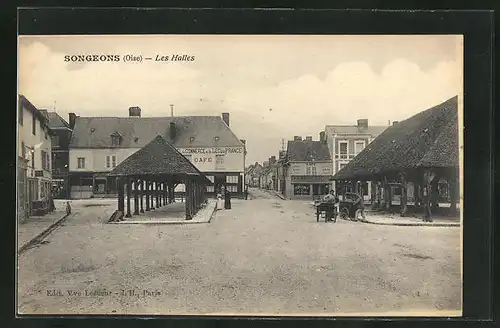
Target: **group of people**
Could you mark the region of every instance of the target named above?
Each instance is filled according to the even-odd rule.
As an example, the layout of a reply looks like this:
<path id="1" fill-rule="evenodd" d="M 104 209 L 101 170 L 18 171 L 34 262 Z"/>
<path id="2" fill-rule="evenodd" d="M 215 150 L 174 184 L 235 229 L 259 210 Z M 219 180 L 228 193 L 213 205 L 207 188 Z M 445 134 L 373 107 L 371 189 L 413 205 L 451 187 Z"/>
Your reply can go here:
<path id="1" fill-rule="evenodd" d="M 219 188 L 217 195 L 217 209 L 223 209 L 221 208 L 227 209 L 231 209 L 231 195 L 227 187 L 223 186 Z M 223 201 L 224 199 L 224 205 L 222 205 Z"/>
<path id="2" fill-rule="evenodd" d="M 332 221 L 335 216 L 339 213 L 339 206 L 340 202 L 339 198 L 335 195 L 335 191 L 332 189 L 322 198 L 322 202 L 327 203 L 332 203 L 336 205 L 332 207 L 328 207 L 328 209 L 326 212 L 326 221 Z M 356 211 L 354 217 L 355 221 L 361 216 L 364 221 L 365 219 L 365 209 L 363 199 L 364 198 L 360 197 L 351 205 L 356 207 Z"/>

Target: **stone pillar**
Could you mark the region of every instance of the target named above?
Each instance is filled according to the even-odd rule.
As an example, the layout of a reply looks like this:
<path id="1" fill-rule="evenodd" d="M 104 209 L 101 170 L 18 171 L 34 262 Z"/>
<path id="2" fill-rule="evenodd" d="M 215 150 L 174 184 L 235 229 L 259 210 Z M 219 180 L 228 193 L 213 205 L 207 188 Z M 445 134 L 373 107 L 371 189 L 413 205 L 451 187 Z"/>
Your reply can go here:
<path id="1" fill-rule="evenodd" d="M 126 210 L 127 212 L 125 216 L 126 217 L 128 218 L 132 216 L 131 213 L 131 198 L 131 181 L 133 181 L 129 178 L 128 177 L 126 186 L 127 196 L 127 208 Z"/>
<path id="2" fill-rule="evenodd" d="M 432 173 L 429 171 L 425 171 L 423 177 L 423 185 L 422 189 L 424 208 L 424 221 L 431 222 L 432 222 L 431 197 L 432 199 L 431 193 L 431 189 Z"/>
<path id="3" fill-rule="evenodd" d="M 155 185 L 155 189 L 156 207 L 157 208 L 161 207 L 161 205 L 159 201 L 159 184 L 156 180 Z"/>
<path id="4" fill-rule="evenodd" d="M 459 182 L 457 178 L 456 178 L 454 174 L 453 173 L 451 177 L 449 180 L 450 204 L 450 215 L 454 216 L 458 213 L 457 209 L 457 205 L 459 190 Z"/>
<path id="5" fill-rule="evenodd" d="M 139 183 L 140 191 L 140 213 L 144 213 L 143 202 L 144 191 L 145 187 L 144 184 L 144 180 L 142 179 L 140 179 L 140 185 Z"/>
<path id="6" fill-rule="evenodd" d="M 150 208 L 151 210 L 155 210 L 155 206 L 154 202 L 155 194 L 154 181 L 150 181 Z"/>
<path id="7" fill-rule="evenodd" d="M 405 217 L 407 213 L 407 192 L 408 188 L 407 183 L 407 179 L 406 175 L 403 171 L 401 174 L 400 172 L 401 186 L 401 205 L 400 207 L 401 217 Z"/>
<path id="8" fill-rule="evenodd" d="M 136 177 L 136 179 L 134 179 L 134 215 L 139 215 L 139 191 L 140 193 L 139 186 L 139 181 Z"/>
<path id="9" fill-rule="evenodd" d="M 145 180 L 145 197 L 146 207 L 146 211 L 150 211 L 151 210 L 150 201 L 150 182 L 149 180 Z"/>
<path id="10" fill-rule="evenodd" d="M 126 212 L 124 210 L 124 182 L 122 177 L 121 177 L 117 179 L 118 197 L 118 211 L 121 211 L 122 213 Z"/>

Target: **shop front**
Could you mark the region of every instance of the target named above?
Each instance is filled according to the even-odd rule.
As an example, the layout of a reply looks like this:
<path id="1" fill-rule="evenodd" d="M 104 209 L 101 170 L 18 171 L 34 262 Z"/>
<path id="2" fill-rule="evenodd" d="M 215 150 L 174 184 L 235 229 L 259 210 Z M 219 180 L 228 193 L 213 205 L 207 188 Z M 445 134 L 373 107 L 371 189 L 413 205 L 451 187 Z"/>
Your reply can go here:
<path id="1" fill-rule="evenodd" d="M 329 192 L 330 188 L 330 182 L 329 180 L 330 176 L 311 176 L 308 175 L 304 176 L 291 176 L 291 189 L 289 195 L 290 198 L 295 199 L 304 199 L 311 200 L 318 199 L 325 195 Z"/>

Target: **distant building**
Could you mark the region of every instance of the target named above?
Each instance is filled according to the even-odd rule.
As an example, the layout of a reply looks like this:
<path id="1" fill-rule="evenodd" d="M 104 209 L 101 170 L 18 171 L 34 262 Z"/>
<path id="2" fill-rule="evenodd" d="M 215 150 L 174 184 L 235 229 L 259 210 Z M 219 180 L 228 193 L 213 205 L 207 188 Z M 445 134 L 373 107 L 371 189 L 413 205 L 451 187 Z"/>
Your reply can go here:
<path id="1" fill-rule="evenodd" d="M 207 187 L 207 194 L 213 194 L 220 186 L 225 185 L 230 192 L 238 196 L 243 196 L 244 173 L 246 152 L 245 141 L 238 138 L 229 127 L 229 113 L 223 113 L 222 116 L 142 117 L 140 107 L 130 107 L 129 112 L 129 117 L 80 117 L 70 112 L 70 126 L 74 126 L 70 143 L 69 158 L 69 175 L 71 198 L 79 198 L 100 197 L 117 194 L 116 178 L 107 175 L 110 171 L 129 156 L 143 147 L 159 135 L 163 137 L 174 146 L 202 172 L 206 174 L 207 178 L 213 183 Z M 176 191 L 182 192 L 183 184 Z"/>
<path id="2" fill-rule="evenodd" d="M 332 171 L 334 175 L 348 163 L 389 126 L 369 126 L 367 119 L 358 119 L 356 125 L 326 125 L 324 132 L 320 133 L 320 139 L 324 139 L 326 141 L 332 161 Z M 364 197 L 366 200 L 370 198 L 370 193 L 371 189 L 370 182 L 365 182 L 364 190 Z M 332 186 L 338 193 L 339 191 L 334 182 L 333 181 Z"/>
<path id="3" fill-rule="evenodd" d="M 327 193 L 329 189 L 330 179 L 332 176 L 332 162 L 329 150 L 325 140 L 313 141 L 311 136 L 307 136 L 304 141 L 301 136 L 295 136 L 293 141 L 288 141 L 286 153 L 284 156 L 285 160 L 279 159 L 284 168 L 280 170 L 283 174 L 282 191 L 284 188 L 284 196 L 291 199 L 311 199 L 319 197 Z"/>
<path id="4" fill-rule="evenodd" d="M 257 162 L 255 164 L 251 165 L 245 176 L 246 182 L 250 187 L 259 187 L 260 185 L 260 176 L 263 168 L 261 164 Z"/>
<path id="5" fill-rule="evenodd" d="M 54 198 L 59 199 L 70 199 L 69 176 L 69 144 L 72 132 L 72 126 L 55 112 L 49 112 L 47 113 L 49 120 L 48 124 L 53 133 L 51 142 L 52 158 L 52 171 Z"/>
<path id="6" fill-rule="evenodd" d="M 51 167 L 51 132 L 48 125 L 48 117 L 31 103 L 25 96 L 19 94 L 18 111 L 18 169 L 17 174 L 18 192 L 17 196 L 18 204 L 18 214 L 21 221 L 41 210 L 46 209 L 48 205 L 52 182 Z"/>

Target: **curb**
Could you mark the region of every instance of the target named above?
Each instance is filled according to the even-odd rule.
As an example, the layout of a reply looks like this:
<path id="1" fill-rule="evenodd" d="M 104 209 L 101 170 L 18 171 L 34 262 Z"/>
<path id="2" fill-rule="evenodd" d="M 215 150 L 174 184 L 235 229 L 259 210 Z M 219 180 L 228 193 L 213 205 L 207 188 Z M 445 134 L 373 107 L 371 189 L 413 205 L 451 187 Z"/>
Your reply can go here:
<path id="1" fill-rule="evenodd" d="M 106 224 L 119 224 L 123 225 L 130 224 L 135 224 L 140 225 L 138 224 L 149 225 L 178 225 L 199 224 L 206 224 L 210 223 L 213 218 L 216 211 L 216 207 L 215 205 L 212 211 L 212 212 L 208 221 L 197 221 L 189 220 L 167 221 L 152 220 L 148 221 L 141 221 L 127 220 L 115 222 L 109 222 Z"/>
<path id="2" fill-rule="evenodd" d="M 39 243 L 40 242 L 46 237 L 54 230 L 65 221 L 65 219 L 69 217 L 72 213 L 68 214 L 65 214 L 40 233 L 27 242 L 18 249 L 18 256 L 20 255 L 29 248 L 35 244 Z"/>
<path id="3" fill-rule="evenodd" d="M 380 222 L 376 222 L 365 220 L 358 220 L 358 222 L 377 225 L 394 226 L 416 226 L 437 227 L 460 227 L 460 223 L 394 223 Z"/>

